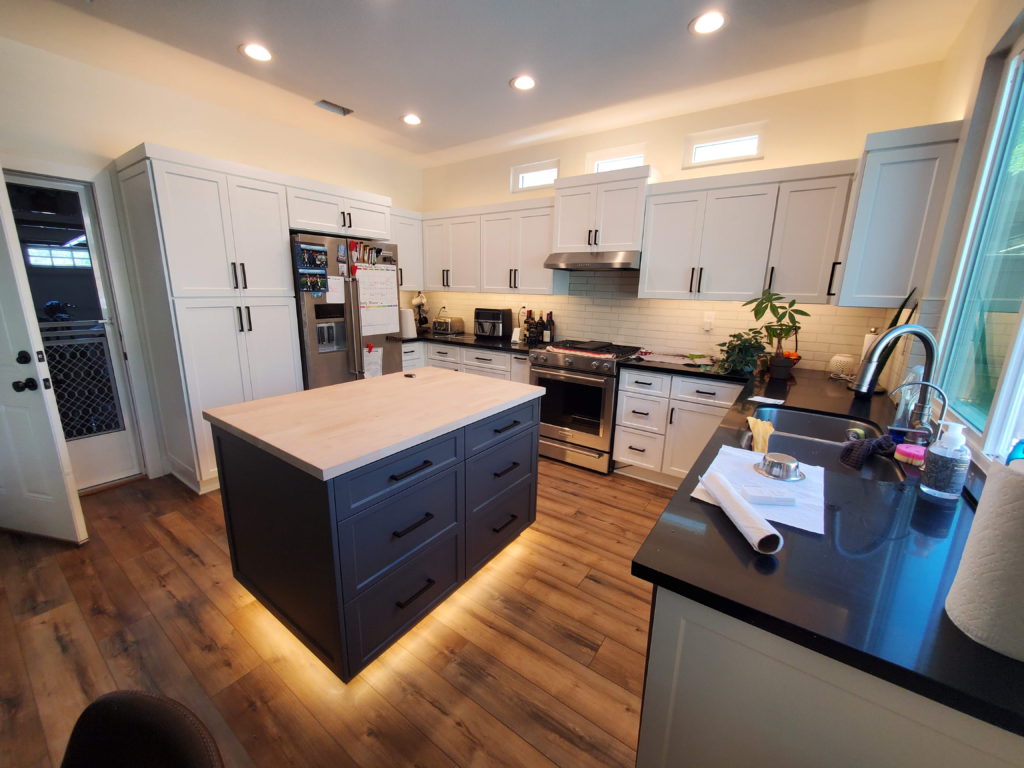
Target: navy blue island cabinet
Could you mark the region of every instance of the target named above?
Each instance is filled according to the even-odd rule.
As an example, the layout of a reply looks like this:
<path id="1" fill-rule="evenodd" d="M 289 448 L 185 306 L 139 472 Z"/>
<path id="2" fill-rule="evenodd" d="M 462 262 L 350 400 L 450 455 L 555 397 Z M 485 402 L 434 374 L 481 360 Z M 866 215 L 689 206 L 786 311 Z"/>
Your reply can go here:
<path id="1" fill-rule="evenodd" d="M 336 675 L 347 682 L 535 521 L 540 400 L 534 397 L 359 467 L 325 480 L 289 461 L 210 418 L 234 576 Z"/>

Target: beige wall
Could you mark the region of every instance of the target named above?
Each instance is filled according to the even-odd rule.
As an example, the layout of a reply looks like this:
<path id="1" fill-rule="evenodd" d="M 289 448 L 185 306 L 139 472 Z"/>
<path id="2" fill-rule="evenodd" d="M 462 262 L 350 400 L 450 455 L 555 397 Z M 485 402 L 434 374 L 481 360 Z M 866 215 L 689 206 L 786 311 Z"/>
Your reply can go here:
<path id="1" fill-rule="evenodd" d="M 425 211 L 508 201 L 525 197 L 550 195 L 552 190 L 512 195 L 509 186 L 512 165 L 559 158 L 561 177 L 585 173 L 586 152 L 646 142 L 646 159 L 666 180 L 731 173 L 855 158 L 862 154 L 866 133 L 933 123 L 935 92 L 942 66 L 936 63 L 799 91 L 502 153 L 459 163 L 424 170 L 424 199 Z M 767 120 L 764 160 L 717 166 L 682 172 L 683 138 L 689 133 Z"/>

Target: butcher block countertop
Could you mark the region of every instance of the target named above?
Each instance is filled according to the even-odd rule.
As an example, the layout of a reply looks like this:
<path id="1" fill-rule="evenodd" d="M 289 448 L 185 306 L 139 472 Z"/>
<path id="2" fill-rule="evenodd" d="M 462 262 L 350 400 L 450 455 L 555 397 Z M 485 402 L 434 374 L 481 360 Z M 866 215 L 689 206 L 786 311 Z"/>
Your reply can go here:
<path id="1" fill-rule="evenodd" d="M 427 367 L 413 370 L 414 379 L 401 372 L 363 380 L 207 410 L 203 414 L 206 421 L 325 481 L 479 420 L 542 396 L 544 388 L 472 375 L 438 368 Z"/>

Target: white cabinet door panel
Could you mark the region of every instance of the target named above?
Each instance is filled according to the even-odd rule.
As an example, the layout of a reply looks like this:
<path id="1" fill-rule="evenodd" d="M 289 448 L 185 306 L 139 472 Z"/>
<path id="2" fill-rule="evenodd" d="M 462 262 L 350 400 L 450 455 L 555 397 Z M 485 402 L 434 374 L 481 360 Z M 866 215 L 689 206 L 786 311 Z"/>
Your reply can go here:
<path id="1" fill-rule="evenodd" d="M 516 239 L 518 243 L 518 264 L 516 265 L 515 284 L 518 293 L 545 295 L 551 295 L 553 291 L 553 270 L 544 267 L 544 262 L 551 252 L 554 213 L 553 208 L 524 210 L 517 215 L 516 226 Z"/>
<path id="2" fill-rule="evenodd" d="M 426 362 L 426 366 L 431 367 L 443 368 L 448 370 L 457 371 L 455 372 L 461 371 L 462 367 L 458 362 L 450 362 L 433 359 L 428 359 Z"/>
<path id="3" fill-rule="evenodd" d="M 227 177 L 223 174 L 154 160 L 153 167 L 172 294 L 176 297 L 208 297 L 233 295 L 237 291 L 231 265 L 236 261 L 230 210 Z"/>
<path id="4" fill-rule="evenodd" d="M 518 213 L 511 211 L 480 216 L 480 225 L 482 254 L 481 267 L 481 288 L 483 292 L 508 293 L 514 292 L 514 269 L 517 265 L 517 227 Z"/>
<path id="5" fill-rule="evenodd" d="M 251 386 L 251 399 L 259 399 L 301 391 L 303 387 L 295 303 L 293 299 L 261 299 L 243 300 L 246 329 L 245 337 Z"/>
<path id="6" fill-rule="evenodd" d="M 174 303 L 190 412 L 195 437 L 201 480 L 209 480 L 217 476 L 217 472 L 210 425 L 202 417 L 203 410 L 240 403 L 251 398 L 244 321 L 241 314 L 241 306 L 237 299 L 224 299 L 176 299 Z"/>
<path id="7" fill-rule="evenodd" d="M 897 307 L 915 286 L 922 295 L 955 154 L 956 142 L 869 152 L 866 159 L 843 277 L 839 304 L 843 306 L 876 307 Z"/>
<path id="8" fill-rule="evenodd" d="M 646 184 L 646 179 L 633 179 L 620 182 L 611 182 L 599 184 L 597 190 L 594 244 L 599 250 L 606 251 L 622 250 L 627 251 L 641 250 Z"/>
<path id="9" fill-rule="evenodd" d="M 592 238 L 596 211 L 597 185 L 590 185 L 556 190 L 555 197 L 555 225 L 552 252 L 584 252 L 592 250 Z"/>
<path id="10" fill-rule="evenodd" d="M 850 181 L 846 176 L 809 181 L 791 182 L 781 184 L 769 260 L 768 287 L 790 299 L 794 299 L 801 303 L 828 303 L 828 292 L 834 264 L 838 257 L 839 244 Z"/>
<path id="11" fill-rule="evenodd" d="M 239 282 L 245 296 L 294 296 L 294 283 L 291 267 L 286 187 L 239 177 L 228 176 L 228 184 L 232 227 L 238 264 Z"/>
<path id="12" fill-rule="evenodd" d="M 450 232 L 448 220 L 433 220 L 423 222 L 423 276 L 424 290 L 435 291 L 446 290 L 447 273 L 451 266 L 450 247 Z"/>
<path id="13" fill-rule="evenodd" d="M 448 281 L 450 290 L 468 292 L 480 292 L 480 216 L 470 216 L 467 217 L 449 219 L 450 245 L 450 272 Z"/>
<path id="14" fill-rule="evenodd" d="M 419 291 L 424 290 L 423 275 L 424 268 L 423 261 L 423 230 L 422 221 L 393 216 L 392 221 L 393 242 L 398 246 L 398 253 L 400 276 L 400 290 Z"/>
<path id="15" fill-rule="evenodd" d="M 697 278 L 698 287 L 697 298 L 703 300 L 744 301 L 760 295 L 764 285 L 779 184 L 741 187 L 708 192 Z"/>
<path id="16" fill-rule="evenodd" d="M 507 371 L 483 368 L 479 368 L 471 366 L 462 366 L 461 369 L 464 373 L 501 380 L 509 380 L 511 374 Z"/>
<path id="17" fill-rule="evenodd" d="M 345 234 L 352 237 L 382 240 L 388 240 L 391 236 L 391 214 L 390 207 L 362 201 L 347 199 L 345 203 L 345 209 L 348 221 L 352 225 L 344 230 Z"/>
<path id="18" fill-rule="evenodd" d="M 675 400 L 669 402 L 669 422 L 666 435 L 662 472 L 679 477 L 685 477 L 707 444 L 725 416 L 727 409 L 702 405 Z"/>
<path id="19" fill-rule="evenodd" d="M 511 380 L 517 382 L 526 384 L 530 384 L 531 365 L 527 356 L 512 355 L 511 366 Z"/>
<path id="20" fill-rule="evenodd" d="M 647 204 L 643 252 L 641 262 L 639 298 L 688 299 L 695 297 L 696 275 L 700 254 L 707 195 L 706 191 L 651 197 Z"/>
<path id="21" fill-rule="evenodd" d="M 662 465 L 666 439 L 663 435 L 626 428 L 621 426 L 616 426 L 613 453 L 613 460 L 655 471 L 659 471 Z"/>
<path id="22" fill-rule="evenodd" d="M 668 406 L 669 401 L 662 398 L 632 394 L 628 392 L 619 392 L 616 417 L 616 424 L 636 430 L 664 434 L 666 429 Z"/>
<path id="23" fill-rule="evenodd" d="M 288 187 L 287 194 L 290 228 L 329 234 L 347 234 L 346 222 L 342 219 L 342 214 L 345 209 L 345 199 L 337 196 Z"/>

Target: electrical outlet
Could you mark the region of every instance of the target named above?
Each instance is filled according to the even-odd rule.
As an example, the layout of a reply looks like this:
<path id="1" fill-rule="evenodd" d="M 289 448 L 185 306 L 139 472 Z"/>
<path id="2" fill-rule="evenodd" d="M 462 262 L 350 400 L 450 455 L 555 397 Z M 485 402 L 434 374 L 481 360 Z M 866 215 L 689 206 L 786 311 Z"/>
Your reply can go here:
<path id="1" fill-rule="evenodd" d="M 714 312 L 704 312 L 703 319 L 703 331 L 711 331 L 714 326 Z"/>

